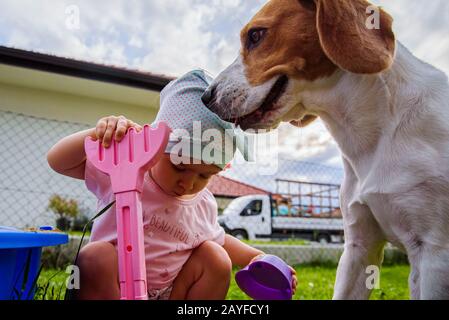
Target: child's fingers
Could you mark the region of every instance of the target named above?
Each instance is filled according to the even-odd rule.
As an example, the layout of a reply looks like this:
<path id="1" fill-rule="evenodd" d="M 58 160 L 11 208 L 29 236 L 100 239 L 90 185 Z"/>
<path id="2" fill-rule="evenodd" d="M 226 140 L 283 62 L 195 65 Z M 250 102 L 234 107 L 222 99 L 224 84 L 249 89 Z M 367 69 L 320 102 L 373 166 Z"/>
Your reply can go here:
<path id="1" fill-rule="evenodd" d="M 117 125 L 118 119 L 117 117 L 108 117 L 107 119 L 107 123 L 106 130 L 104 134 L 102 142 L 104 147 L 108 147 L 110 145 L 112 138 L 113 135 Z"/>
<path id="2" fill-rule="evenodd" d="M 130 127 L 134 127 L 138 133 L 139 132 L 144 128 L 142 126 L 130 120 L 127 121 L 129 121 L 129 125 Z"/>
<path id="3" fill-rule="evenodd" d="M 120 116 L 117 125 L 116 133 L 115 134 L 115 138 L 117 141 L 121 141 L 121 140 L 126 133 L 128 129 L 132 127 L 136 129 L 137 132 L 141 132 L 139 131 L 142 130 L 142 127 L 131 120 L 124 118 L 126 117 Z"/>
<path id="4" fill-rule="evenodd" d="M 295 294 L 297 285 L 297 281 L 296 277 L 294 278 L 293 279 L 292 284 L 292 288 L 293 294 Z"/>
<path id="5" fill-rule="evenodd" d="M 126 133 L 127 130 L 129 126 L 129 120 L 128 120 L 123 116 L 119 116 L 118 118 L 117 125 L 115 133 L 115 139 L 118 141 L 120 141 Z"/>
<path id="6" fill-rule="evenodd" d="M 252 258 L 250 262 L 249 263 L 249 264 L 253 263 L 253 262 L 258 260 L 264 256 L 265 254 L 263 253 L 261 254 L 259 254 Z"/>
<path id="7" fill-rule="evenodd" d="M 293 267 L 289 266 L 290 269 L 293 275 L 296 275 L 296 271 Z"/>
<path id="8" fill-rule="evenodd" d="M 97 139 L 98 139 L 102 140 L 105 132 L 106 131 L 107 123 L 107 118 L 102 118 L 97 122 L 96 127 L 96 131 L 95 129 Z"/>
<path id="9" fill-rule="evenodd" d="M 97 139 L 101 140 L 104 147 L 108 147 L 111 143 L 113 136 L 116 141 L 121 141 L 127 131 L 128 127 L 134 127 L 138 132 L 143 129 L 141 126 L 128 119 L 123 116 L 110 116 L 108 117 L 102 118 L 97 122 L 96 129 L 96 133 Z"/>
<path id="10" fill-rule="evenodd" d="M 296 270 L 290 266 L 289 266 L 292 273 L 292 289 L 294 295 L 296 291 L 297 281 Z"/>

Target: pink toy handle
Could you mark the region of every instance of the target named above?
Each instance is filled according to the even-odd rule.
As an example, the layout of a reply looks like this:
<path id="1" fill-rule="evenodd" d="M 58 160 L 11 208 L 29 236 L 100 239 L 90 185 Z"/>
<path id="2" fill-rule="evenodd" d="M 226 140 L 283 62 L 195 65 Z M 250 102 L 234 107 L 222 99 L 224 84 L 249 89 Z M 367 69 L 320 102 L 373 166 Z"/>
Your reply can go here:
<path id="1" fill-rule="evenodd" d="M 145 253 L 143 233 L 143 220 L 140 193 L 133 191 L 116 194 L 116 208 L 117 230 L 117 244 L 119 267 L 119 279 L 121 296 L 121 300 L 147 300 L 147 287 L 145 261 Z"/>
<path id="2" fill-rule="evenodd" d="M 116 198 L 117 243 L 119 267 L 119 277 L 121 297 L 122 300 L 134 299 L 141 300 L 147 299 L 147 290 L 145 256 L 141 194 L 143 187 L 144 174 L 155 164 L 163 153 L 169 139 L 170 129 L 166 123 L 160 121 L 157 128 L 152 128 L 148 125 L 144 125 L 143 130 L 137 132 L 131 127 L 120 142 L 114 141 L 110 148 L 104 148 L 99 140 L 93 141 L 89 136 L 85 140 L 85 146 L 86 156 L 96 168 L 110 176 L 112 188 Z"/>

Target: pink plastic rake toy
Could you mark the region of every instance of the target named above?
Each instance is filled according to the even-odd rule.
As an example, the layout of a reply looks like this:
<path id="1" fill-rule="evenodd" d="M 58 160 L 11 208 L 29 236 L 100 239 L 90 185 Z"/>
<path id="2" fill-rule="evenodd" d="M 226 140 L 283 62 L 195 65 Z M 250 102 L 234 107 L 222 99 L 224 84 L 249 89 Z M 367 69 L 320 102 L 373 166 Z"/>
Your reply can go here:
<path id="1" fill-rule="evenodd" d="M 112 188 L 116 198 L 117 242 L 118 250 L 120 291 L 122 300 L 147 300 L 146 268 L 145 264 L 142 209 L 141 200 L 144 173 L 155 164 L 164 151 L 168 141 L 170 129 L 165 123 L 160 122 L 157 128 L 153 129 L 146 124 L 140 132 L 136 132 L 134 128 L 130 128 L 124 137 L 120 142 L 113 141 L 112 145 L 108 148 L 104 148 L 99 140 L 93 141 L 89 136 L 85 140 L 85 149 L 87 157 L 96 168 L 110 176 Z"/>

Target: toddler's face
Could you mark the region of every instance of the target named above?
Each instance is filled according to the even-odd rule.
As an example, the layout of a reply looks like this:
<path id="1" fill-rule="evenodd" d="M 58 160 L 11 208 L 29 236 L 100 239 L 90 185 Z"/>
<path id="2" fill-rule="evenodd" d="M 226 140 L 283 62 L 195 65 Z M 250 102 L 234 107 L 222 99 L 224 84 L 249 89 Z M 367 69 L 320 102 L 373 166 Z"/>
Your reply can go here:
<path id="1" fill-rule="evenodd" d="M 206 187 L 211 177 L 221 171 L 220 168 L 212 164 L 180 164 L 176 165 L 172 163 L 169 154 L 164 154 L 154 167 L 151 168 L 151 175 L 156 182 L 166 193 L 176 197 L 180 197 L 190 195 L 194 195 Z"/>

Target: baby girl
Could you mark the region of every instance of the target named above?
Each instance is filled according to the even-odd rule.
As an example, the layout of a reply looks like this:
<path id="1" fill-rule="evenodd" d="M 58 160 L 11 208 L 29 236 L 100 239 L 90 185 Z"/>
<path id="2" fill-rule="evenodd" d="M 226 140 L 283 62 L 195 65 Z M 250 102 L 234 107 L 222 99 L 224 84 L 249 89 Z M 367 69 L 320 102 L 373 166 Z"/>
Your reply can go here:
<path id="1" fill-rule="evenodd" d="M 145 173 L 142 199 L 145 251 L 148 293 L 150 299 L 225 299 L 229 287 L 232 265 L 243 267 L 264 254 L 258 250 L 225 233 L 217 222 L 217 204 L 207 185 L 211 177 L 219 173 L 233 158 L 237 147 L 246 157 L 248 153 L 241 138 L 232 129 L 232 125 L 220 119 L 202 104 L 201 97 L 212 79 L 200 70 L 194 70 L 167 85 L 161 93 L 160 109 L 154 123 L 165 121 L 173 131 L 164 154 L 154 167 Z M 84 179 L 87 187 L 98 198 L 98 207 L 104 207 L 114 199 L 109 177 L 95 169 L 86 158 L 83 143 L 86 136 L 99 139 L 107 148 L 113 139 L 120 141 L 130 126 L 142 130 L 141 126 L 122 116 L 110 116 L 99 120 L 96 127 L 76 133 L 64 138 L 54 145 L 48 153 L 48 163 L 56 172 L 75 178 Z M 75 295 L 79 299 L 119 299 L 116 222 L 114 205 L 109 210 L 95 221 L 89 243 L 81 250 L 78 260 L 80 271 L 80 288 Z M 218 133 L 221 138 L 205 142 L 201 137 L 205 131 Z M 295 270 L 291 268 L 293 276 L 292 289 L 296 287 Z M 200 133 L 199 139 L 194 135 Z"/>

